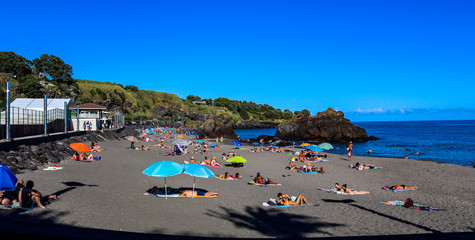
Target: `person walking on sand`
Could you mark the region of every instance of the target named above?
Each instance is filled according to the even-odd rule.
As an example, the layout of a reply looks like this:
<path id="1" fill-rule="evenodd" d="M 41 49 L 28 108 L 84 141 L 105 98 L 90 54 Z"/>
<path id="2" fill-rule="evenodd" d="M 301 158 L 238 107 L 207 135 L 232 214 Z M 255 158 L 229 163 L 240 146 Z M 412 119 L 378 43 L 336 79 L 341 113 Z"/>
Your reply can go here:
<path id="1" fill-rule="evenodd" d="M 348 161 L 351 161 L 352 153 L 352 144 L 351 141 L 349 145 L 348 144 L 346 149 L 347 151 Z"/>

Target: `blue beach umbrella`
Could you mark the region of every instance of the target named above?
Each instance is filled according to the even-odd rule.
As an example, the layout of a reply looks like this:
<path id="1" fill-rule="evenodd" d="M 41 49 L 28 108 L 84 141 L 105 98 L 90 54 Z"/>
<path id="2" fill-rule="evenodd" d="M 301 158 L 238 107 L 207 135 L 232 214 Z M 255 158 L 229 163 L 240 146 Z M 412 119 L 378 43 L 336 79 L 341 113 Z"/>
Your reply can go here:
<path id="1" fill-rule="evenodd" d="M 257 146 L 261 144 L 257 142 L 253 142 L 252 145 Z"/>
<path id="2" fill-rule="evenodd" d="M 234 141 L 232 142 L 235 146 L 239 147 L 243 145 L 238 141 Z"/>
<path id="3" fill-rule="evenodd" d="M 324 150 L 316 145 L 308 145 L 310 146 L 306 146 L 305 148 L 310 150 L 313 151 L 322 151 Z"/>
<path id="4" fill-rule="evenodd" d="M 184 171 L 184 166 L 180 164 L 176 163 L 172 161 L 159 161 L 161 162 L 156 162 L 148 166 L 143 172 L 143 174 L 150 176 L 157 177 L 164 177 L 165 179 L 165 193 L 167 199 L 167 191 L 166 178 L 169 177 L 180 174 Z"/>
<path id="5" fill-rule="evenodd" d="M 196 143 L 199 143 L 205 141 L 201 139 L 199 140 L 197 140 Z"/>
<path id="6" fill-rule="evenodd" d="M 193 188 L 192 197 L 194 197 L 195 181 L 196 177 L 205 178 L 215 177 L 215 174 L 207 168 L 205 166 L 193 163 L 189 163 L 191 164 L 185 164 L 183 173 L 190 175 L 194 177 Z"/>
<path id="7" fill-rule="evenodd" d="M 216 146 L 216 143 L 211 143 L 207 146 L 210 147 Z"/>
<path id="8" fill-rule="evenodd" d="M 0 165 L 0 189 L 1 191 L 10 190 L 15 190 L 15 186 L 18 180 L 16 177 L 5 165 L 1 164 Z"/>

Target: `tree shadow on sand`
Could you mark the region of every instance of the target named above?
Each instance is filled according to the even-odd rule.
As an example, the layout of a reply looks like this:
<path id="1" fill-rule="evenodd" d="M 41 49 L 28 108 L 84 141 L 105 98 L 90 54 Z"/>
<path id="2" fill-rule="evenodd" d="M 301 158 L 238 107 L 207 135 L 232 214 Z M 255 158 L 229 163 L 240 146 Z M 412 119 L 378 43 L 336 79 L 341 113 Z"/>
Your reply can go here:
<path id="1" fill-rule="evenodd" d="M 345 225 L 340 224 L 317 221 L 317 217 L 298 214 L 287 213 L 281 209 L 269 207 L 265 209 L 260 207 L 256 207 L 246 206 L 244 213 L 228 208 L 220 206 L 222 213 L 216 211 L 210 210 L 207 215 L 229 221 L 234 224 L 238 228 L 244 228 L 259 232 L 267 236 L 283 238 L 301 238 L 310 233 L 317 233 L 330 234 L 323 229 L 325 228 L 340 227 Z M 312 207 L 303 207 L 307 209 Z"/>
<path id="2" fill-rule="evenodd" d="M 85 184 L 78 182 L 72 181 L 68 181 L 70 182 L 61 182 L 65 185 L 69 187 L 51 194 L 59 196 L 61 195 L 77 188 L 78 187 L 96 187 L 99 185 Z"/>
<path id="3" fill-rule="evenodd" d="M 342 203 L 347 204 L 351 206 L 355 207 L 368 212 L 374 214 L 387 218 L 394 221 L 398 221 L 398 222 L 416 227 L 420 229 L 434 233 L 439 233 L 441 232 L 421 225 L 417 224 L 389 215 L 382 213 L 372 209 L 367 208 L 363 206 L 358 205 L 355 200 L 351 199 L 336 200 L 330 199 L 323 199 L 321 200 L 325 202 Z"/>

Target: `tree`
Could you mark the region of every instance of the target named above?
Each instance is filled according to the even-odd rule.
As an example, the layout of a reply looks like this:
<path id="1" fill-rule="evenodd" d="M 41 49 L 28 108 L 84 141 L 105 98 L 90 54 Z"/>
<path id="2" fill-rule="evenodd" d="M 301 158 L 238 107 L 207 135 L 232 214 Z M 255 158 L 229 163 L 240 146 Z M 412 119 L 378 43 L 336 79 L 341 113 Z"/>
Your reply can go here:
<path id="1" fill-rule="evenodd" d="M 193 101 L 201 101 L 201 97 L 192 95 L 188 95 L 186 98 L 186 100 Z"/>
<path id="2" fill-rule="evenodd" d="M 292 119 L 294 115 L 295 114 L 291 111 L 287 109 L 285 109 L 283 113 L 283 118 L 287 120 Z"/>
<path id="3" fill-rule="evenodd" d="M 302 114 L 306 116 L 310 116 L 311 114 L 311 112 L 309 110 L 305 109 L 303 111 L 302 109 Z"/>
<path id="4" fill-rule="evenodd" d="M 26 95 L 26 97 L 33 98 L 40 98 L 44 96 L 43 92 L 40 90 L 42 87 L 39 81 L 35 75 L 26 75 L 28 76 L 21 77 L 18 86 L 19 92 Z"/>
<path id="5" fill-rule="evenodd" d="M 32 68 L 33 62 L 21 56 L 16 54 L 13 52 L 0 52 L 0 72 L 5 73 L 11 73 L 15 75 L 19 78 L 29 75 L 33 73 Z"/>
<path id="6" fill-rule="evenodd" d="M 137 92 L 139 90 L 137 86 L 131 85 L 127 85 L 125 88 L 125 90 L 129 90 L 133 92 Z"/>
<path id="7" fill-rule="evenodd" d="M 68 85 L 72 85 L 75 81 L 72 77 L 72 67 L 64 62 L 62 59 L 53 55 L 43 54 L 38 58 L 33 59 L 34 69 L 40 76 L 43 75 L 47 77 L 49 76 L 51 80 L 58 85 L 63 83 Z"/>

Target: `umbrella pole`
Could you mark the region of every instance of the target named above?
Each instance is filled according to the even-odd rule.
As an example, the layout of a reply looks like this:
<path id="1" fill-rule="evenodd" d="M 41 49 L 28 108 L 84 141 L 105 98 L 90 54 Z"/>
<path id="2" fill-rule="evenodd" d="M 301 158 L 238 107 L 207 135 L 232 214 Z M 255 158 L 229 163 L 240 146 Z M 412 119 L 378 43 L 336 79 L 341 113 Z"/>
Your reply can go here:
<path id="1" fill-rule="evenodd" d="M 194 198 L 195 182 L 196 177 L 194 177 L 193 189 L 192 194 L 192 198 Z"/>
<path id="2" fill-rule="evenodd" d="M 166 177 L 165 178 L 165 190 L 166 200 L 167 198 L 167 190 Z"/>

